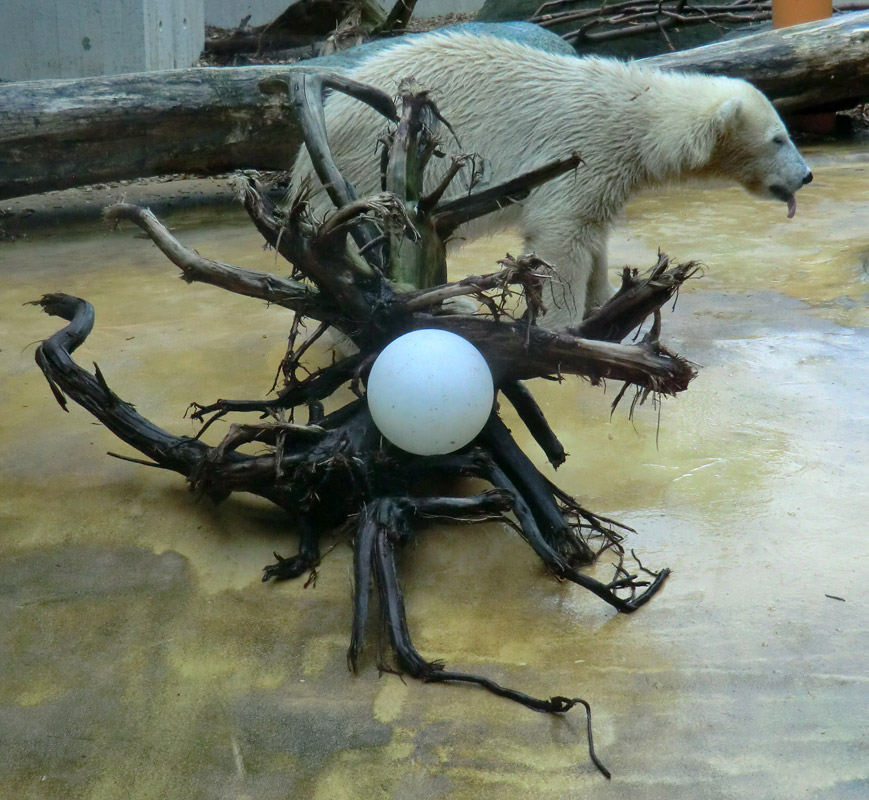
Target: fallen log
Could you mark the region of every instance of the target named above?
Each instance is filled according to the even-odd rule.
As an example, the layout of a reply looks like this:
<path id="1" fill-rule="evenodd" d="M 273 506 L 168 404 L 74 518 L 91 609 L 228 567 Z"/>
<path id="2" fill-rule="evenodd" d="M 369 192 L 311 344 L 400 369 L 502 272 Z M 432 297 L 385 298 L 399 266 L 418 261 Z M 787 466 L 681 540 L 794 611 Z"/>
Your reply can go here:
<path id="1" fill-rule="evenodd" d="M 178 173 L 213 175 L 241 168 L 280 170 L 289 168 L 302 137 L 286 98 L 278 94 L 264 95 L 258 88 L 261 80 L 285 76 L 291 71 L 342 70 L 352 63 L 352 56 L 337 56 L 328 61 L 314 59 L 301 65 L 228 68 L 203 68 L 70 80 L 53 80 L 0 84 L 0 199 L 114 180 Z M 696 70 L 743 77 L 757 84 L 786 112 L 853 105 L 869 94 L 865 76 L 869 70 L 869 12 L 861 12 L 649 59 L 644 62 L 666 69 Z"/>
<path id="2" fill-rule="evenodd" d="M 869 85 L 866 78 L 869 67 L 869 12 L 843 14 L 822 23 L 811 23 L 715 43 L 692 49 L 643 59 L 642 63 L 666 70 L 691 70 L 709 74 L 720 74 L 747 80 L 771 98 L 779 111 L 785 113 L 822 110 L 838 110 L 852 107 L 869 96 Z"/>
<path id="3" fill-rule="evenodd" d="M 287 143 L 301 141 L 301 131 L 279 102 L 262 94 L 257 87 L 258 81 L 276 72 L 274 67 L 198 68 L 80 79 L 53 80 L 0 84 L 0 199 L 108 181 L 177 173 L 215 175 L 242 167 L 257 169 L 285 169 L 291 164 L 293 148 Z"/>

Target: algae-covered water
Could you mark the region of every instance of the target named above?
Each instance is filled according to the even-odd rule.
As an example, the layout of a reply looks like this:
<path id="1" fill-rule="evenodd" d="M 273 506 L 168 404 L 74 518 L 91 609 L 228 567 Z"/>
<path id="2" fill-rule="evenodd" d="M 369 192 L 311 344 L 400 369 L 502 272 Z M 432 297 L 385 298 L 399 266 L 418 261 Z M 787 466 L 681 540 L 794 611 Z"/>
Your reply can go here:
<path id="1" fill-rule="evenodd" d="M 34 343 L 56 331 L 59 322 L 21 304 L 51 290 L 77 294 L 95 303 L 97 328 L 76 356 L 82 365 L 97 361 L 111 387 L 153 421 L 179 433 L 196 430 L 184 413 L 190 401 L 265 396 L 284 350 L 289 313 L 209 287 L 182 284 L 175 269 L 129 225 L 111 232 L 96 224 L 41 232 L 0 248 L 0 399 L 0 798 L 408 798 L 648 798 L 664 800 L 799 798 L 848 800 L 869 795 L 869 613 L 865 593 L 869 572 L 867 469 L 869 349 L 869 160 L 853 147 L 808 150 L 816 180 L 800 193 L 796 218 L 788 221 L 782 204 L 758 202 L 735 188 L 673 190 L 637 198 L 612 238 L 611 264 L 653 265 L 658 247 L 677 260 L 700 259 L 705 275 L 687 286 L 664 321 L 664 341 L 702 367 L 698 378 L 681 397 L 609 416 L 616 386 L 598 390 L 579 380 L 531 385 L 572 457 L 555 475 L 516 423 L 513 430 L 543 469 L 590 508 L 637 528 L 628 541 L 648 567 L 674 570 L 663 591 L 637 614 L 623 617 L 577 586 L 554 582 L 506 524 L 428 528 L 403 555 L 401 564 L 412 632 L 422 654 L 541 696 L 580 695 L 593 705 L 597 752 L 615 776 L 608 784 L 588 761 L 582 715 L 542 716 L 473 688 L 423 684 L 378 672 L 375 636 L 356 676 L 347 672 L 352 552 L 344 540 L 325 556 L 316 585 L 260 583 L 261 566 L 293 551 L 297 540 L 280 511 L 252 498 L 234 497 L 219 507 L 193 500 L 179 476 L 110 458 L 107 451 L 134 455 L 78 407 L 62 412 L 33 362 Z M 280 270 L 240 211 L 177 213 L 169 219 L 180 239 L 209 257 L 259 269 Z M 454 277 L 489 270 L 518 241 L 503 237 L 468 245 L 452 263 Z"/>

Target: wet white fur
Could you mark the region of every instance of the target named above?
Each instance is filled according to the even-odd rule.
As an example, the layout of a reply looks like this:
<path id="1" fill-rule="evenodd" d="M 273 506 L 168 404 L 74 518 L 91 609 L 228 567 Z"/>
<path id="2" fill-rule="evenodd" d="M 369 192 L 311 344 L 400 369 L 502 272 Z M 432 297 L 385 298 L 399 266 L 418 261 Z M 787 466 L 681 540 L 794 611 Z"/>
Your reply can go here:
<path id="1" fill-rule="evenodd" d="M 349 74 L 394 94 L 400 79 L 413 75 L 421 86 L 431 89 L 441 112 L 455 130 L 460 146 L 446 130 L 441 134 L 445 151 L 479 153 L 485 160 L 488 186 L 578 150 L 586 163 L 577 170 L 536 189 L 520 207 L 512 207 L 459 230 L 466 239 L 518 224 L 527 249 L 556 265 L 561 279 L 547 298 L 550 311 L 542 323 L 554 328 L 580 319 L 586 311 L 610 297 L 606 253 L 608 228 L 633 194 L 646 187 L 692 177 L 724 177 L 737 181 L 753 194 L 771 198 L 770 186 L 778 186 L 792 196 L 810 172 L 770 102 L 747 82 L 726 78 L 665 72 L 615 60 L 557 55 L 497 37 L 450 31 L 415 37 L 376 55 Z M 326 104 L 327 124 L 336 161 L 361 195 L 379 192 L 378 161 L 375 142 L 386 126 L 384 118 L 343 95 L 334 94 Z M 294 169 L 294 183 L 311 172 L 310 161 L 303 151 Z M 428 178 L 432 184 L 449 161 L 444 158 Z M 322 195 L 316 201 L 322 211 L 330 207 Z"/>

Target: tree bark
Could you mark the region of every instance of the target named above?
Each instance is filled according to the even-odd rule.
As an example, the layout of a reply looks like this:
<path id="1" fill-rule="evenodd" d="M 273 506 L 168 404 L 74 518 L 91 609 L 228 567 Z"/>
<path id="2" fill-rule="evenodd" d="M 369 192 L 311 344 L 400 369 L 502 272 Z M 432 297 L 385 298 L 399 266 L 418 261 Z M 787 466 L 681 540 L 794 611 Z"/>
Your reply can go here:
<path id="1" fill-rule="evenodd" d="M 334 61 L 324 63 L 315 59 L 298 66 L 203 68 L 70 80 L 53 80 L 0 84 L 0 199 L 108 181 L 177 173 L 212 175 L 243 168 L 271 170 L 289 169 L 302 138 L 287 97 L 259 91 L 260 80 L 282 78 L 298 70 L 341 69 Z M 747 78 L 770 96 L 781 110 L 791 112 L 831 106 L 846 107 L 869 94 L 869 12 L 840 15 L 831 19 L 643 60 L 662 69 L 693 70 Z"/>

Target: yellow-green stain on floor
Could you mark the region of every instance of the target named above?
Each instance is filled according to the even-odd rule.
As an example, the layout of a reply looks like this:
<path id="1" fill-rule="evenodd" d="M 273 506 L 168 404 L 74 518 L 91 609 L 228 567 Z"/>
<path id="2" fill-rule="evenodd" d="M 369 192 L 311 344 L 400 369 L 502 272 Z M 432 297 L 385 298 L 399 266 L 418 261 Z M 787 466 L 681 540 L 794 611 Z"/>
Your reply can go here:
<path id="1" fill-rule="evenodd" d="M 178 279 L 175 268 L 131 228 L 41 232 L 0 248 L 0 403 L 0 798 L 145 798 L 388 798 L 392 800 L 644 797 L 653 800 L 849 800 L 869 794 L 867 546 L 869 411 L 869 282 L 869 163 L 853 150 L 825 147 L 807 152 L 816 180 L 800 193 L 797 217 L 732 189 L 695 188 L 644 195 L 630 206 L 611 243 L 611 265 L 652 266 L 658 246 L 678 260 L 703 260 L 706 276 L 688 285 L 664 322 L 663 339 L 702 368 L 687 393 L 655 407 L 608 412 L 619 386 L 596 389 L 579 380 L 531 385 L 571 457 L 555 475 L 509 414 L 508 421 L 532 459 L 588 507 L 638 529 L 627 541 L 648 567 L 674 569 L 662 592 L 638 613 L 624 618 L 578 586 L 552 581 L 528 547 L 504 524 L 426 528 L 400 557 L 411 629 L 421 653 L 540 696 L 582 696 L 592 704 L 597 751 L 614 775 L 610 784 L 588 762 L 582 713 L 553 719 L 471 688 L 424 684 L 378 672 L 377 636 L 372 636 L 355 677 L 345 667 L 351 615 L 352 551 L 343 539 L 324 559 L 316 585 L 260 583 L 261 566 L 294 550 L 296 537 L 280 510 L 254 498 L 234 497 L 217 507 L 188 495 L 180 476 L 109 458 L 106 450 L 133 455 L 78 406 L 63 414 L 33 362 L 34 343 L 56 331 L 59 322 L 22 303 L 61 290 L 93 301 L 97 326 L 76 358 L 98 363 L 110 386 L 156 423 L 183 434 L 196 430 L 183 413 L 191 401 L 265 396 L 285 346 L 289 312 Z M 179 239 L 210 257 L 261 269 L 281 270 L 239 210 L 209 223 L 205 213 L 172 218 Z M 502 237 L 468 245 L 450 264 L 454 277 L 488 271 L 518 241 Z"/>

